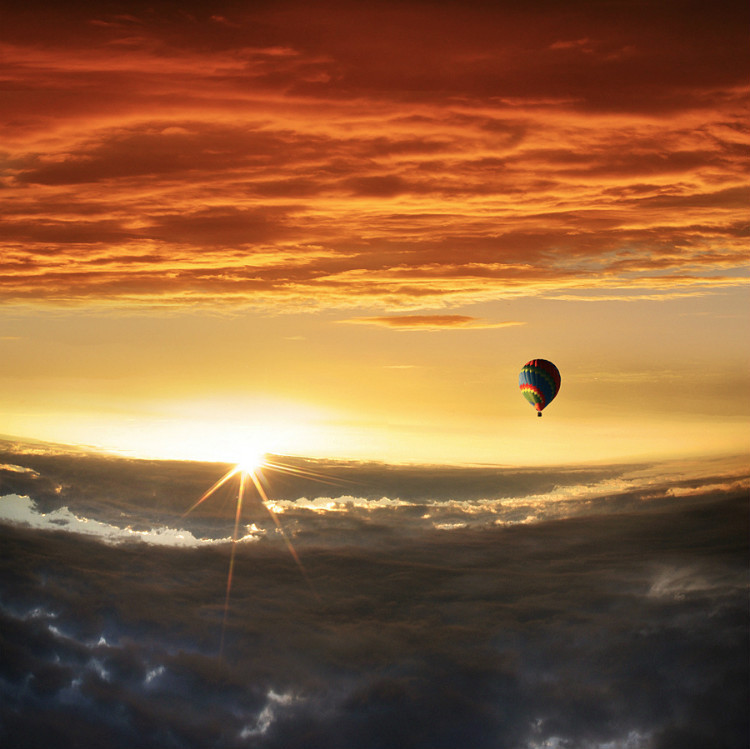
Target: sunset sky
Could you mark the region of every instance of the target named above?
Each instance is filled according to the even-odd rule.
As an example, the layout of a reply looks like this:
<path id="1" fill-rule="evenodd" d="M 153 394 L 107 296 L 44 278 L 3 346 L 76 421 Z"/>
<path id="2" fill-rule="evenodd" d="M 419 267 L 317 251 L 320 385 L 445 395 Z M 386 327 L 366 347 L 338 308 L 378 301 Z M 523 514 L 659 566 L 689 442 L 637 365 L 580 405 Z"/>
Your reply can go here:
<path id="1" fill-rule="evenodd" d="M 15 3 L 0 12 L 0 434 L 100 447 L 143 456 L 235 461 L 247 449 L 320 457 L 432 462 L 551 463 L 747 452 L 750 447 L 750 295 L 748 291 L 748 4 L 741 1 L 434 2 L 411 0 L 373 3 L 248 2 L 220 3 Z M 537 356 L 555 361 L 563 377 L 560 395 L 539 420 L 517 388 L 518 370 Z"/>

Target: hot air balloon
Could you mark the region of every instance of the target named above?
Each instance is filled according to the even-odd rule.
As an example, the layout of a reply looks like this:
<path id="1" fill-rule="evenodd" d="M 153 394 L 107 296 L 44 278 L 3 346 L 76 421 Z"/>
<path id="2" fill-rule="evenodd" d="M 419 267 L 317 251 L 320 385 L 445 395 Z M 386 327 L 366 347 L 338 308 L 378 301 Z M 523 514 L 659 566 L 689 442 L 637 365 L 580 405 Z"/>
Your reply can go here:
<path id="1" fill-rule="evenodd" d="M 526 363 L 519 375 L 519 386 L 523 395 L 538 411 L 538 416 L 542 417 L 542 411 L 556 396 L 560 388 L 561 376 L 556 366 L 549 361 L 542 359 L 535 359 Z"/>

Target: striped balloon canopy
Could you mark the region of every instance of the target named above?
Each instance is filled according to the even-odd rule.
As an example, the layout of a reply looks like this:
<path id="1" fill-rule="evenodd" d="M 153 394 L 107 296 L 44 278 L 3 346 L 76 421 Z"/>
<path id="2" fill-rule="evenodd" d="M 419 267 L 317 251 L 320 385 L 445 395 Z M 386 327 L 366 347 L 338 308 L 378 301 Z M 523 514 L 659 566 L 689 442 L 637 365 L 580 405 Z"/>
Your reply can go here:
<path id="1" fill-rule="evenodd" d="M 542 411 L 556 396 L 559 391 L 561 383 L 561 376 L 556 366 L 550 361 L 543 359 L 535 359 L 526 363 L 519 375 L 519 386 L 523 395 L 530 404 L 536 408 L 539 417 L 543 416 Z"/>

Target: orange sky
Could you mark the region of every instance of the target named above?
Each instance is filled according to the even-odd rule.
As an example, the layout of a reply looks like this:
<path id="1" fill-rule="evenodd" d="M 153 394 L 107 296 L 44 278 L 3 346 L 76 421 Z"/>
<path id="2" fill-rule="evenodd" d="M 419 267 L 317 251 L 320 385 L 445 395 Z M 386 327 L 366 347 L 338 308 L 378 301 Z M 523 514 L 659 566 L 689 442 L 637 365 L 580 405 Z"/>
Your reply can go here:
<path id="1" fill-rule="evenodd" d="M 60 4 L 31 2 L 4 12 L 0 26 L 0 187 L 0 374 L 3 433 L 188 457 L 217 457 L 243 441 L 302 454 L 420 460 L 559 461 L 747 449 L 748 381 L 747 205 L 748 71 L 746 3 L 650 2 L 597 3 L 413 2 L 395 3 L 222 3 L 207 13 L 199 3 Z M 538 424 L 514 383 L 521 364 L 538 355 L 556 361 L 564 379 L 560 396 Z"/>

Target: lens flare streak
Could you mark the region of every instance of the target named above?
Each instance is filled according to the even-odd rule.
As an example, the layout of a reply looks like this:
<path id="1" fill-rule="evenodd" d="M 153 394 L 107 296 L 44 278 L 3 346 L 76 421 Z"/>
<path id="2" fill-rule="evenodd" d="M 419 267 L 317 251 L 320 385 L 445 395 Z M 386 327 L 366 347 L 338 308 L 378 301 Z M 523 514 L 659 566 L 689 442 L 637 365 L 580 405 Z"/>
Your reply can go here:
<path id="1" fill-rule="evenodd" d="M 336 486 L 336 485 L 357 484 L 358 482 L 340 478 L 333 479 L 319 472 L 270 461 L 265 461 L 263 466 L 271 470 L 289 474 L 320 483 Z"/>
<path id="2" fill-rule="evenodd" d="M 269 506 L 270 501 L 261 483 L 255 473 L 250 473 L 250 477 L 254 484 L 262 500 L 265 507 L 283 538 L 291 555 L 295 561 L 301 573 L 305 579 L 311 591 L 319 601 L 320 598 L 295 549 L 280 523 L 276 514 Z"/>
<path id="3" fill-rule="evenodd" d="M 185 517 L 198 507 L 201 503 L 207 499 L 216 491 L 240 471 L 240 467 L 235 467 L 224 475 L 207 490 L 190 508 L 183 513 L 182 517 Z"/>
<path id="4" fill-rule="evenodd" d="M 239 525 L 242 509 L 247 475 L 245 471 L 240 471 L 240 482 L 236 507 L 235 520 L 232 541 L 227 581 L 219 652 L 220 658 L 223 657 L 224 644 L 231 592 L 234 568 Z"/>

